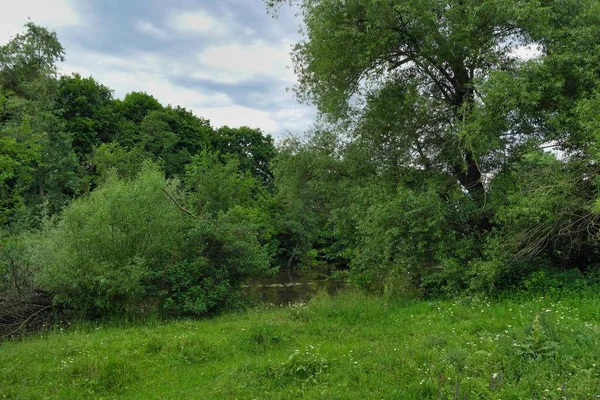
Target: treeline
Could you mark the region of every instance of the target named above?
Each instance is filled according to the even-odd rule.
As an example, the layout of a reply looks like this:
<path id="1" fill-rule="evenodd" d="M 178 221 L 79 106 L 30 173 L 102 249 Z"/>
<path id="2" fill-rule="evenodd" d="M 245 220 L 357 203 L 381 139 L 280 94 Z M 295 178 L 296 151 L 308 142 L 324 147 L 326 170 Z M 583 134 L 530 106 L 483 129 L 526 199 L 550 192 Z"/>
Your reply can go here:
<path id="1" fill-rule="evenodd" d="M 57 72 L 58 63 L 64 59 L 64 50 L 54 32 L 28 22 L 25 30 L 0 49 L 0 325 L 10 328 L 54 304 L 70 316 L 96 318 L 158 311 L 167 315 L 202 315 L 235 303 L 236 290 L 249 276 L 271 273 L 276 264 L 272 260 L 281 253 L 274 220 L 279 213 L 275 203 L 273 177 L 270 164 L 276 152 L 272 138 L 257 129 L 221 127 L 215 130 L 208 121 L 179 106 L 164 106 L 148 93 L 130 92 L 122 100 L 114 98 L 112 90 L 91 78 L 78 75 L 60 76 Z"/>
<path id="2" fill-rule="evenodd" d="M 238 287 L 249 277 L 284 268 L 323 266 L 336 267 L 340 276 L 366 289 L 401 296 L 443 296 L 592 282 L 600 275 L 598 151 L 600 116 L 600 2 L 593 0 L 503 2 L 499 1 L 299 1 L 308 36 L 293 50 L 300 98 L 318 105 L 322 123 L 305 141 L 290 138 L 275 146 L 272 138 L 253 128 L 216 128 L 181 107 L 164 106 L 147 93 L 130 93 L 122 100 L 113 98 L 111 90 L 91 78 L 56 74 L 64 52 L 55 34 L 32 24 L 0 49 L 0 218 L 3 225 L 0 252 L 1 295 L 2 299 L 48 297 L 60 310 L 88 318 L 159 311 L 166 315 L 202 315 L 235 304 Z"/>

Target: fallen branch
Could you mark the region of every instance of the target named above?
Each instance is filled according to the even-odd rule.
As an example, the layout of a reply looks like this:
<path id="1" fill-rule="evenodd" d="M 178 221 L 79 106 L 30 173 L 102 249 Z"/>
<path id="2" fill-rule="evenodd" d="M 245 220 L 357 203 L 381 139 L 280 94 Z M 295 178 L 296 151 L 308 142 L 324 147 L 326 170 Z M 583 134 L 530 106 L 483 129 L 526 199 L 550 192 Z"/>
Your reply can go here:
<path id="1" fill-rule="evenodd" d="M 53 306 L 46 306 L 32 314 L 20 324 L 18 328 L 7 334 L 3 335 L 4 337 L 8 338 L 25 328 L 28 322 L 34 317 L 47 310 L 51 308 Z"/>

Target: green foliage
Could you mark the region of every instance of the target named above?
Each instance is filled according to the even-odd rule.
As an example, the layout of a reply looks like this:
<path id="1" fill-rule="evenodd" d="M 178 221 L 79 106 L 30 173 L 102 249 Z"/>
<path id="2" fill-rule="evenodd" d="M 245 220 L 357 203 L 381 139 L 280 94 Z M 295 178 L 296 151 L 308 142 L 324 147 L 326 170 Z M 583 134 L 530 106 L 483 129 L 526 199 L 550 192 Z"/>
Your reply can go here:
<path id="1" fill-rule="evenodd" d="M 254 350 L 259 354 L 263 354 L 268 351 L 281 346 L 285 342 L 289 342 L 290 338 L 283 335 L 281 327 L 279 325 L 265 324 L 266 325 L 256 327 L 249 332 L 249 340 L 250 348 Z"/>
<path id="2" fill-rule="evenodd" d="M 219 154 L 203 151 L 192 159 L 191 163 L 186 168 L 184 182 L 188 192 L 188 203 L 193 211 L 207 220 L 217 221 L 216 237 L 217 243 L 207 251 L 223 248 L 218 243 L 238 243 L 239 249 L 227 249 L 223 254 L 231 254 L 234 258 L 221 260 L 222 266 L 226 269 L 238 264 L 237 268 L 243 269 L 245 265 L 262 266 L 258 269 L 265 271 L 265 257 L 271 257 L 275 251 L 276 243 L 273 239 L 275 229 L 271 220 L 271 197 L 258 178 L 245 171 L 241 171 L 238 159 L 230 155 L 224 157 L 224 162 Z M 222 257 L 216 252 L 213 257 Z M 221 268 L 218 263 L 215 268 Z"/>
<path id="3" fill-rule="evenodd" d="M 65 52 L 54 33 L 29 22 L 25 31 L 0 47 L 0 223 L 7 232 L 19 233 L 43 226 L 42 233 L 13 237 L 23 257 L 10 250 L 13 271 L 42 271 L 35 279 L 65 307 L 87 316 L 119 315 L 151 309 L 170 315 L 204 315 L 236 301 L 235 291 L 250 275 L 268 272 L 272 256 L 288 268 L 317 266 L 344 267 L 340 275 L 365 288 L 386 294 L 386 298 L 487 293 L 522 287 L 556 294 L 566 281 L 588 279 L 600 263 L 598 194 L 600 66 L 600 6 L 593 0 L 546 1 L 459 1 L 273 0 L 266 4 L 297 3 L 305 26 L 305 38 L 293 50 L 299 99 L 312 102 L 320 109 L 319 124 L 306 140 L 284 139 L 276 150 L 272 136 L 250 127 L 213 129 L 208 121 L 179 106 L 164 106 L 150 94 L 135 91 L 116 101 L 111 90 L 90 77 L 56 75 Z M 461 371 L 467 362 L 459 348 L 451 354 L 453 368 Z M 423 389 L 423 393 L 449 394 L 441 384 Z M 526 45 L 538 50 L 529 60 L 519 55 Z"/>
<path id="4" fill-rule="evenodd" d="M 54 32 L 53 33 L 28 21 L 26 25 L 27 31 L 14 37 L 0 49 L 0 103 L 2 110 L 0 114 L 0 141 L 3 145 L 0 151 L 0 179 L 2 190 L 0 197 L 0 223 L 10 222 L 25 206 L 34 207 L 44 204 L 47 213 L 56 213 L 75 195 L 80 192 L 80 180 L 77 174 L 79 165 L 72 147 L 72 139 L 64 130 L 64 121 L 56 115 L 55 108 L 58 84 L 56 80 L 58 66 L 57 63 L 64 60 L 64 51 Z"/>
<path id="5" fill-rule="evenodd" d="M 210 148 L 210 142 L 214 134 L 213 130 L 208 121 L 196 116 L 184 108 L 180 107 L 173 108 L 169 106 L 159 115 L 160 119 L 168 124 L 168 131 L 173 132 L 177 138 L 170 151 L 161 157 L 164 163 L 165 173 L 169 176 L 184 176 L 186 165 L 190 163 L 193 155 L 197 154 L 203 150 Z"/>
<path id="6" fill-rule="evenodd" d="M 239 161 L 239 167 L 241 171 L 247 171 L 265 183 L 269 183 L 272 178 L 272 174 L 270 164 L 276 153 L 273 138 L 269 135 L 265 135 L 258 129 L 253 129 L 248 127 L 232 128 L 225 126 L 217 129 L 212 139 L 212 148 L 216 151 L 224 155 L 231 155 L 236 156 Z"/>
<path id="7" fill-rule="evenodd" d="M 450 232 L 445 232 L 445 218 L 443 204 L 435 191 L 415 192 L 406 188 L 398 188 L 397 192 L 390 194 L 380 191 L 380 185 L 366 186 L 359 195 L 358 208 L 365 213 L 358 215 L 356 225 L 356 253 L 352 258 L 352 271 L 358 282 L 382 290 L 386 278 L 393 273 L 401 272 L 418 282 L 418 276 L 424 274 L 427 267 L 424 263 L 436 261 L 436 252 L 440 243 Z"/>
<path id="8" fill-rule="evenodd" d="M 125 96 L 125 98 L 119 104 L 120 111 L 124 118 L 137 124 L 141 123 L 147 115 L 154 111 L 159 111 L 163 109 L 163 106 L 153 96 L 143 92 L 131 92 Z"/>
<path id="9" fill-rule="evenodd" d="M 530 358 L 534 360 L 538 360 L 542 358 L 555 358 L 559 354 L 560 344 L 550 339 L 544 328 L 540 314 L 539 314 L 534 317 L 530 330 L 523 343 L 516 346 L 517 350 L 517 354 L 521 355 L 526 358 Z"/>
<path id="10" fill-rule="evenodd" d="M 94 317 L 127 312 L 143 295 L 143 284 L 153 270 L 168 262 L 184 239 L 182 230 L 185 224 L 180 213 L 162 192 L 167 183 L 155 167 L 147 165 L 133 181 L 120 180 L 114 176 L 87 197 L 76 200 L 61 216 L 60 221 L 46 230 L 45 239 L 36 250 L 36 261 L 43 268 L 38 278 L 39 285 L 54 294 L 56 302 L 62 303 L 82 314 Z"/>
<path id="11" fill-rule="evenodd" d="M 249 208 L 255 206 L 261 195 L 261 190 L 260 182 L 248 172 L 241 172 L 238 158 L 228 156 L 223 163 L 217 153 L 203 151 L 192 159 L 191 163 L 187 166 L 184 180 L 186 187 L 190 192 L 190 202 L 197 214 L 215 216 L 220 212 L 224 212 L 236 206 Z"/>
<path id="12" fill-rule="evenodd" d="M 36 87 L 35 83 L 49 76 L 55 76 L 57 72 L 57 63 L 64 60 L 64 49 L 58 40 L 56 33 L 45 28 L 36 25 L 32 22 L 28 22 L 24 25 L 27 29 L 25 33 L 17 34 L 6 44 L 0 47 L 0 86 L 23 97 L 34 98 L 40 94 L 35 92 Z"/>
<path id="13" fill-rule="evenodd" d="M 124 178 L 134 178 L 141 169 L 145 161 L 149 161 L 149 157 L 141 149 L 137 148 L 129 150 L 115 143 L 107 143 L 99 146 L 94 152 L 91 161 L 95 167 L 96 173 L 100 182 L 104 181 L 110 177 L 113 172 L 118 176 Z"/>
<path id="14" fill-rule="evenodd" d="M 143 149 L 144 151 L 153 155 L 159 159 L 164 159 L 173 149 L 177 141 L 177 135 L 170 130 L 169 124 L 165 121 L 164 116 L 162 111 L 150 111 L 139 124 L 139 136 L 136 145 Z"/>
<path id="15" fill-rule="evenodd" d="M 328 360 L 314 350 L 314 347 L 307 347 L 302 351 L 296 350 L 290 355 L 286 361 L 269 373 L 274 381 L 281 384 L 288 384 L 289 380 L 306 383 L 318 383 L 318 380 L 326 373 L 328 366 Z"/>
<path id="16" fill-rule="evenodd" d="M 159 311 L 169 315 L 202 315 L 237 302 L 236 291 L 249 276 L 269 272 L 270 258 L 276 247 L 270 215 L 271 199 L 265 186 L 271 178 L 269 163 L 275 152 L 272 138 L 258 130 L 222 128 L 217 136 L 208 122 L 182 107 L 164 107 L 151 95 L 141 92 L 129 93 L 122 101 L 113 99 L 112 90 L 93 79 L 77 75 L 57 77 L 57 63 L 63 60 L 64 51 L 54 33 L 28 22 L 26 32 L 16 36 L 0 50 L 0 222 L 7 232 L 26 232 L 2 239 L 2 295 L 21 284 L 29 290 L 46 289 L 62 309 L 84 317 L 130 316 L 139 312 Z M 30 228 L 41 228 L 40 234 L 26 233 Z M 185 175 L 185 185 L 180 185 L 176 177 Z M 211 152 L 223 148 L 223 154 Z"/>
<path id="17" fill-rule="evenodd" d="M 32 261 L 42 270 L 36 277 L 38 285 L 52 294 L 55 302 L 81 316 L 89 318 L 130 315 L 146 311 L 161 311 L 169 315 L 204 315 L 234 302 L 237 289 L 250 276 L 267 272 L 270 261 L 269 248 L 261 246 L 261 240 L 266 240 L 261 218 L 251 210 L 237 206 L 208 215 L 190 215 L 182 211 L 186 200 L 177 188 L 177 182 L 166 180 L 160 170 L 152 164 L 145 164 L 135 178 L 123 179 L 114 174 L 88 196 L 75 200 L 60 216 L 58 222 L 45 228 L 43 235 L 33 246 Z"/>
<path id="18" fill-rule="evenodd" d="M 335 248 L 333 227 L 330 222 L 331 214 L 340 198 L 336 195 L 343 189 L 344 177 L 340 173 L 341 163 L 337 153 L 338 145 L 335 135 L 328 132 L 317 132 L 308 143 L 302 144 L 298 139 L 291 139 L 282 143 L 277 157 L 274 161 L 275 184 L 277 188 L 276 198 L 278 210 L 276 223 L 280 242 L 285 251 L 288 264 L 297 261 L 304 265 L 309 265 L 316 259 L 318 265 L 325 260 L 335 261 L 341 257 L 341 249 Z"/>
<path id="19" fill-rule="evenodd" d="M 161 282 L 160 286 L 168 289 L 164 300 L 163 307 L 167 314 L 180 315 L 200 316 L 218 309 L 226 305 L 235 305 L 238 287 L 249 277 L 269 273 L 270 255 L 267 247 L 261 247 L 259 229 L 247 215 L 245 209 L 235 208 L 226 213 L 221 213 L 216 219 L 208 218 L 197 221 L 187 231 L 184 253 L 190 254 L 177 263 L 166 264 L 156 275 L 155 279 Z"/>
<path id="20" fill-rule="evenodd" d="M 25 119 L 21 122 L 16 121 L 0 126 L 0 223 L 6 223 L 9 217 L 24 206 L 24 195 L 29 187 L 35 173 L 34 163 L 41 158 L 41 145 L 39 136 L 31 132 L 29 120 Z"/>
<path id="21" fill-rule="evenodd" d="M 78 174 L 79 165 L 77 156 L 72 146 L 72 139 L 68 133 L 63 130 L 62 121 L 48 111 L 39 110 L 31 120 L 34 131 L 43 132 L 41 143 L 42 149 L 42 154 L 37 164 L 36 173 L 33 177 L 29 191 L 30 204 L 48 203 L 48 212 L 55 215 L 76 196 L 83 192 L 82 181 Z"/>
<path id="22" fill-rule="evenodd" d="M 35 287 L 34 280 L 38 271 L 37 266 L 31 263 L 30 254 L 33 243 L 40 239 L 39 234 L 32 232 L 23 233 L 16 235 L 10 235 L 6 232 L 0 231 L 0 299 L 7 299 L 16 296 L 26 296 L 32 292 Z"/>
<path id="23" fill-rule="evenodd" d="M 274 170 L 284 222 L 279 229 L 295 239 L 290 244 L 282 233 L 282 242 L 290 261 L 296 253 L 313 255 L 316 248 L 322 259 L 347 259 L 350 280 L 377 291 L 456 295 L 468 292 L 491 292 L 520 286 L 533 272 L 543 270 L 587 272 L 599 263 L 600 251 L 598 240 L 598 76 L 598 3 L 593 1 L 539 2 L 480 1 L 465 2 L 297 0 L 306 27 L 304 40 L 295 46 L 293 56 L 299 83 L 295 89 L 300 99 L 314 103 L 332 132 L 326 146 L 323 133 L 317 132 L 305 143 L 284 144 Z M 526 46 L 538 50 L 525 57 L 517 54 Z M 269 8 L 287 2 L 268 1 Z"/>
<path id="24" fill-rule="evenodd" d="M 74 149 L 80 160 L 85 160 L 100 144 L 110 142 L 117 136 L 119 119 L 113 98 L 112 90 L 98 82 L 92 77 L 84 78 L 77 74 L 60 77 L 56 103 L 55 107 L 62 118 L 66 121 L 65 130 L 71 135 Z"/>

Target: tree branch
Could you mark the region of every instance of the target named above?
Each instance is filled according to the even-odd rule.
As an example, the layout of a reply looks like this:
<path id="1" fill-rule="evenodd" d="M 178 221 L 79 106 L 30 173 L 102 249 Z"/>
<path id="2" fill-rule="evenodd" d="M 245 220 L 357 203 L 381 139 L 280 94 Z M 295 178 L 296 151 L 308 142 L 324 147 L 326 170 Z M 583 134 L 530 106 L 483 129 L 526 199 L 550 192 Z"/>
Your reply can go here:
<path id="1" fill-rule="evenodd" d="M 163 188 L 162 190 L 175 205 L 183 212 L 195 218 L 199 218 L 197 216 L 185 208 L 180 205 L 177 201 L 166 189 L 167 188 Z"/>

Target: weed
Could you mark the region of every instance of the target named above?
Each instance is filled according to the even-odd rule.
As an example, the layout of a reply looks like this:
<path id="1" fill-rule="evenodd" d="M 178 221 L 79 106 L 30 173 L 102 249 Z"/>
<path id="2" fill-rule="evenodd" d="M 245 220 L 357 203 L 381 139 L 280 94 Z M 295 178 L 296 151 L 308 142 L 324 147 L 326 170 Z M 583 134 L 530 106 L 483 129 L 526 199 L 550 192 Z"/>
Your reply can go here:
<path id="1" fill-rule="evenodd" d="M 197 338 L 188 338 L 180 341 L 176 344 L 176 349 L 178 360 L 185 364 L 199 364 L 211 362 L 220 359 L 219 351 L 212 346 Z"/>
<path id="2" fill-rule="evenodd" d="M 318 378 L 325 373 L 329 365 L 327 360 L 317 352 L 313 346 L 307 346 L 303 351 L 296 349 L 287 359 L 287 360 L 272 370 L 272 374 L 276 382 L 286 382 L 289 380 L 293 380 L 316 383 Z"/>
<path id="3" fill-rule="evenodd" d="M 165 344 L 163 340 L 157 337 L 152 337 L 145 345 L 145 352 L 148 354 L 152 355 L 160 353 L 163 348 L 164 348 Z"/>
<path id="4" fill-rule="evenodd" d="M 543 358 L 552 358 L 556 356 L 560 348 L 559 343 L 550 339 L 543 326 L 540 314 L 536 314 L 533 321 L 529 334 L 526 336 L 524 341 L 516 346 L 517 353 L 529 359 L 536 360 Z"/>

